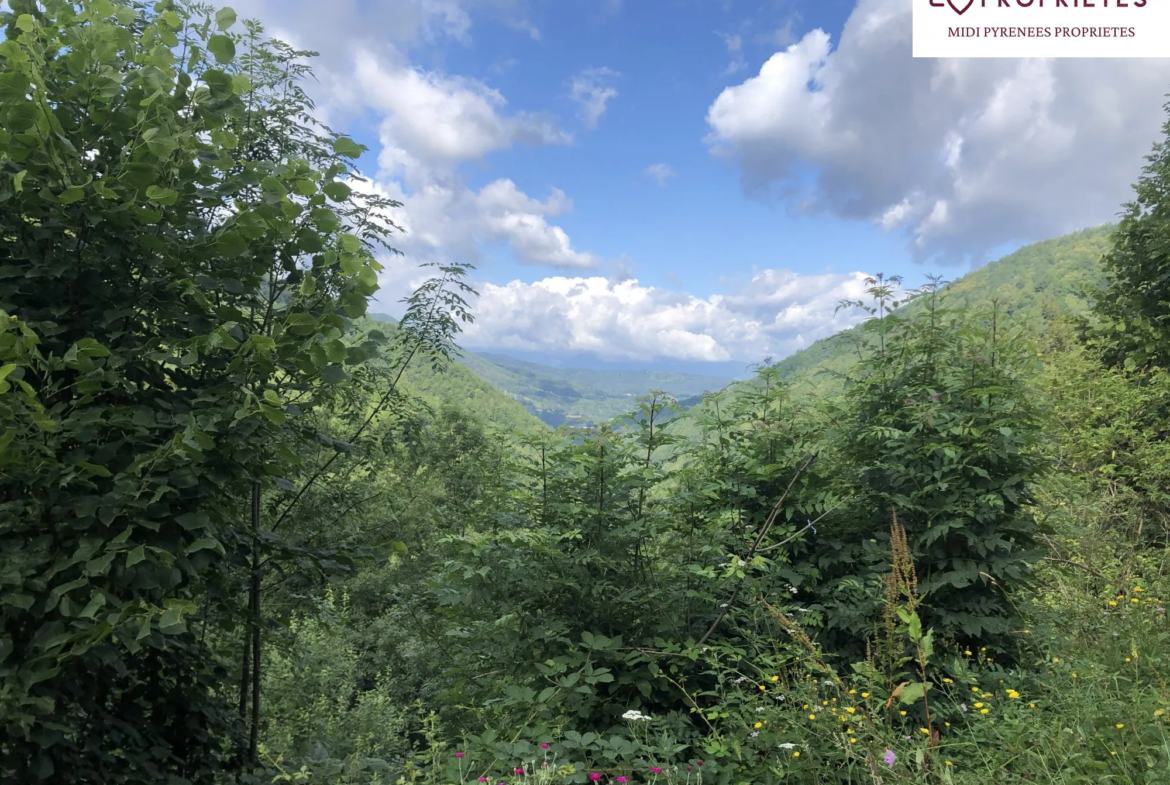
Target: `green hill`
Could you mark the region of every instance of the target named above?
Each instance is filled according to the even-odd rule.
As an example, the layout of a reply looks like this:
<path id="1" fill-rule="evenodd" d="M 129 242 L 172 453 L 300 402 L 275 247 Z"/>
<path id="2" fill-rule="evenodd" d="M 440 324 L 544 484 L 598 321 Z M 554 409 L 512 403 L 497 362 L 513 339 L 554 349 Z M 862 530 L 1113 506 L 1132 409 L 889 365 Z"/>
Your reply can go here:
<path id="1" fill-rule="evenodd" d="M 412 363 L 402 378 L 408 389 L 433 406 L 443 403 L 450 403 L 479 416 L 484 422 L 512 433 L 531 431 L 541 427 L 541 421 L 528 412 L 525 406 L 460 362 L 451 362 L 443 372 L 435 372 L 426 363 Z M 388 316 L 373 314 L 370 318 L 371 322 L 380 323 L 387 334 L 395 329 L 395 320 Z"/>
<path id="2" fill-rule="evenodd" d="M 1013 319 L 1041 331 L 1052 320 L 1063 314 L 1080 314 L 1089 306 L 1085 293 L 1104 282 L 1100 259 L 1109 248 L 1113 225 L 1106 225 L 1080 231 L 1061 237 L 1033 244 L 965 275 L 947 287 L 948 296 L 960 303 L 990 302 L 995 299 Z M 780 362 L 785 377 L 817 389 L 837 373 L 844 373 L 852 362 L 853 338 L 860 328 L 854 327 L 824 339 Z M 912 303 L 908 309 L 920 307 Z"/>
<path id="3" fill-rule="evenodd" d="M 683 401 L 700 396 L 703 392 L 721 389 L 731 382 L 728 378 L 661 371 L 569 369 L 546 366 L 492 353 L 468 353 L 462 358 L 466 366 L 478 376 L 509 394 L 544 422 L 555 427 L 567 422 L 582 423 L 607 421 L 632 410 L 637 398 L 655 390 L 661 390 Z"/>

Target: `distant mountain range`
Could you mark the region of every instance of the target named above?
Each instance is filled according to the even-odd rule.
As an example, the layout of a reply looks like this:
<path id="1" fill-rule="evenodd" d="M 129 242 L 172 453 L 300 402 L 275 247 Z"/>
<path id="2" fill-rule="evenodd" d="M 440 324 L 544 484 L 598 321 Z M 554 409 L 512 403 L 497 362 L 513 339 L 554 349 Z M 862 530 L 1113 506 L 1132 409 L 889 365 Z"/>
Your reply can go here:
<path id="1" fill-rule="evenodd" d="M 517 359 L 506 355 L 484 352 L 465 352 L 461 361 L 476 375 L 508 394 L 548 425 L 556 427 L 566 423 L 577 424 L 604 422 L 633 410 L 638 397 L 659 390 L 679 399 L 684 406 L 697 402 L 705 391 L 719 391 L 733 381 L 730 377 L 710 376 L 655 370 L 605 370 L 574 368 L 558 368 Z"/>
<path id="2" fill-rule="evenodd" d="M 703 392 L 717 391 L 735 382 L 730 376 L 693 374 L 673 371 L 554 367 L 497 353 L 464 351 L 459 360 L 440 376 L 421 366 L 407 373 L 409 386 L 432 403 L 450 402 L 480 414 L 485 421 L 514 432 L 539 427 L 536 419 L 550 426 L 606 422 L 635 409 L 637 397 L 659 390 L 676 397 L 685 409 L 700 402 Z M 1105 281 L 1100 261 L 1109 246 L 1113 226 L 1101 226 L 1034 244 L 961 277 L 947 288 L 949 298 L 968 303 L 997 301 L 1005 313 L 1031 329 L 1042 331 L 1050 321 L 1062 315 L 1082 313 L 1088 306 L 1087 293 Z M 852 336 L 858 327 L 828 337 L 779 362 L 786 378 L 796 383 L 801 393 L 817 395 L 835 388 L 854 360 Z M 372 318 L 393 325 L 393 318 L 372 314 Z"/>

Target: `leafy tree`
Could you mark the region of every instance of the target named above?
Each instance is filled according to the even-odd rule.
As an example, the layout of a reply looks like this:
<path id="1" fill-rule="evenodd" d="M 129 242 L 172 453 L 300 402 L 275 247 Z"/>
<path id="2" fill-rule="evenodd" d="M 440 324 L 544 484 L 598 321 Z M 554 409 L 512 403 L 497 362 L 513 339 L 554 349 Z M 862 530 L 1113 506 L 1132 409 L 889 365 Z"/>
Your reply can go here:
<path id="1" fill-rule="evenodd" d="M 334 456 L 309 467 L 299 492 L 278 506 L 282 518 L 348 446 L 313 429 L 310 417 L 377 348 L 377 340 L 346 339 L 350 320 L 363 316 L 380 267 L 374 256 L 392 228 L 383 211 L 393 204 L 354 190 L 351 162 L 364 148 L 317 125 L 303 90 L 305 53 L 266 39 L 255 23 L 234 34 L 235 13 L 198 5 L 14 0 L 0 16 L 0 238 L 1 379 L 0 510 L 0 773 L 17 781 L 106 782 L 208 781 L 219 768 L 238 768 L 254 755 L 260 723 L 261 588 L 264 566 L 289 557 L 320 559 L 263 524 L 267 503 L 300 476 L 298 446 L 306 436 L 325 440 Z M 443 357 L 465 311 L 461 268 L 447 268 L 410 300 L 402 336 L 391 349 L 396 374 L 350 440 L 362 435 L 413 358 Z M 243 621 L 243 642 L 238 711 L 252 713 L 248 739 L 231 709 L 220 648 Z"/>
<path id="2" fill-rule="evenodd" d="M 1131 369 L 1152 366 L 1170 368 L 1170 197 L 1170 123 L 1169 119 L 1163 128 L 1164 138 L 1156 143 L 1134 188 L 1134 199 L 1127 204 L 1113 238 L 1113 247 L 1103 258 L 1107 279 L 1105 289 L 1098 293 L 1094 307 L 1095 322 L 1088 327 L 1087 335 L 1099 348 L 1100 354 L 1106 363 Z"/>

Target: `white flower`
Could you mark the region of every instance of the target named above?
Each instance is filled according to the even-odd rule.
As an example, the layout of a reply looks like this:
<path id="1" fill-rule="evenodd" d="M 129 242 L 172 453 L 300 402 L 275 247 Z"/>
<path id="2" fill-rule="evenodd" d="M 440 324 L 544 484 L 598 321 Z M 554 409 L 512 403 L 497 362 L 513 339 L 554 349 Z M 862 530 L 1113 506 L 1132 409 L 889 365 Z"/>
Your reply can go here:
<path id="1" fill-rule="evenodd" d="M 752 737 L 757 737 L 759 734 L 759 732 L 755 731 L 754 731 L 749 735 Z"/>
<path id="2" fill-rule="evenodd" d="M 738 559 L 738 567 L 742 567 L 746 566 L 746 562 L 744 560 L 740 559 L 739 561 Z"/>
<path id="3" fill-rule="evenodd" d="M 788 750 L 794 749 L 797 745 L 793 743 L 783 743 L 778 745 L 777 744 L 778 748 Z"/>
<path id="4" fill-rule="evenodd" d="M 798 593 L 798 589 L 794 586 L 790 585 L 788 586 L 788 590 L 791 594 L 795 594 Z"/>
<path id="5" fill-rule="evenodd" d="M 651 716 L 643 715 L 640 711 L 634 710 L 629 710 L 622 715 L 622 719 L 629 721 L 647 721 L 651 719 Z"/>
<path id="6" fill-rule="evenodd" d="M 757 713 L 766 711 L 766 707 L 757 707 L 756 710 Z"/>

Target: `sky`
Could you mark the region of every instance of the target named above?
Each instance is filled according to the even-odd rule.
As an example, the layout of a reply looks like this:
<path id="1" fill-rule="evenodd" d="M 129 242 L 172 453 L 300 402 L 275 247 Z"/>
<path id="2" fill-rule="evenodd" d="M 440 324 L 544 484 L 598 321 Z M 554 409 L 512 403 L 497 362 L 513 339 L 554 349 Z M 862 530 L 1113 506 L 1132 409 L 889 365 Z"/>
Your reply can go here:
<path id="1" fill-rule="evenodd" d="M 837 311 L 839 300 L 861 298 L 868 274 L 902 275 L 910 287 L 935 273 L 951 280 L 1022 245 L 1115 219 L 1162 127 L 1170 60 L 916 60 L 911 57 L 911 0 L 329 0 L 235 0 L 239 15 L 260 19 L 272 35 L 318 52 L 312 93 L 326 122 L 370 148 L 359 163 L 371 187 L 403 203 L 393 217 L 405 231 L 395 239 L 402 257 L 387 257 L 376 312 L 392 313 L 423 275 L 420 263 L 473 263 L 475 321 L 460 338 L 462 345 L 560 364 L 726 371 L 770 357 L 781 358 L 860 320 L 857 311 Z"/>

